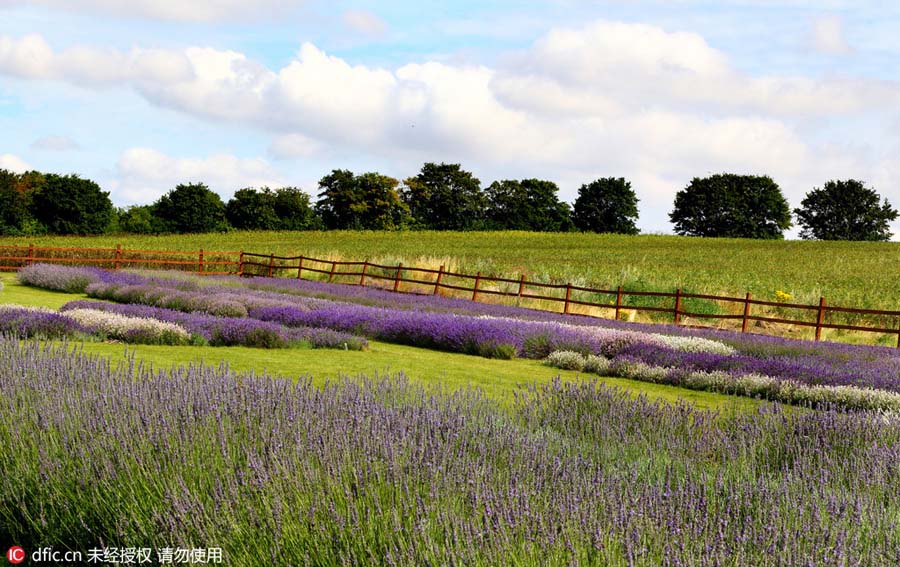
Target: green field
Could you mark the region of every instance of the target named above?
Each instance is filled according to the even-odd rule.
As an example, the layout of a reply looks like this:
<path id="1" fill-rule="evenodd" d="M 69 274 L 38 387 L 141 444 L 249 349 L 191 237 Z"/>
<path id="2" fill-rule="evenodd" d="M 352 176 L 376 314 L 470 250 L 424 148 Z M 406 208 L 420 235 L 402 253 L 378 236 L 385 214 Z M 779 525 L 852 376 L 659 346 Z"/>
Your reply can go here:
<path id="1" fill-rule="evenodd" d="M 450 269 L 475 274 L 516 276 L 524 272 L 533 281 L 562 282 L 611 288 L 620 285 L 629 290 L 672 291 L 679 287 L 687 291 L 741 296 L 749 290 L 757 299 L 774 300 L 777 290 L 791 295 L 793 302 L 813 304 L 824 295 L 830 304 L 864 308 L 900 310 L 900 243 L 785 241 L 766 241 L 735 239 L 709 239 L 654 235 L 636 236 L 510 232 L 465 233 L 453 232 L 410 232 L 335 231 L 329 232 L 236 232 L 200 235 L 0 238 L 0 245 L 25 244 L 77 247 L 115 247 L 166 250 L 233 250 L 354 260 L 435 267 L 444 264 Z"/>

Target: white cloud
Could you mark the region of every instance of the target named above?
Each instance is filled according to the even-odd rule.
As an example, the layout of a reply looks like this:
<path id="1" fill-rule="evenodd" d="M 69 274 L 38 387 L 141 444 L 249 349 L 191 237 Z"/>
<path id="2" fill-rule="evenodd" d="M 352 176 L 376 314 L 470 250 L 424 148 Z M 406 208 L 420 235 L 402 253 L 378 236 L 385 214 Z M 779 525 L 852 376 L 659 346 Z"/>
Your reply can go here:
<path id="1" fill-rule="evenodd" d="M 169 21 L 200 22 L 236 21 L 271 19 L 297 8 L 303 4 L 302 0 L 257 0 L 250 2 L 243 0 L 55 0 L 6 0 L 8 5 L 23 4 L 43 5 L 52 8 L 59 8 L 75 12 L 88 12 L 120 16 Z M 1 7 L 5 2 L 0 2 Z"/>
<path id="2" fill-rule="evenodd" d="M 724 54 L 710 46 L 696 33 L 668 32 L 654 26 L 597 21 L 580 28 L 551 30 L 530 49 L 513 58 L 497 77 L 498 92 L 517 91 L 515 82 L 526 80 L 535 83 L 548 110 L 569 109 L 579 114 L 593 113 L 592 104 L 597 104 L 601 113 L 609 107 L 612 99 L 622 105 L 621 111 L 660 106 L 680 108 L 695 113 L 759 112 L 792 116 L 853 112 L 875 105 L 897 104 L 900 100 L 896 86 L 889 88 L 875 82 L 836 80 L 819 81 L 801 77 L 747 76 L 734 69 Z M 507 94 L 507 99 L 513 104 L 518 103 Z"/>
<path id="3" fill-rule="evenodd" d="M 226 154 L 217 154 L 202 158 L 192 158 L 172 157 L 156 150 L 147 148 L 131 148 L 124 152 L 117 163 L 115 180 L 111 182 L 112 195 L 115 202 L 132 203 L 151 203 L 180 183 L 204 183 L 226 200 L 236 190 L 244 187 L 279 186 L 283 184 L 280 175 L 262 158 L 241 158 Z"/>
<path id="4" fill-rule="evenodd" d="M 150 87 L 161 84 L 171 85 L 193 79 L 193 69 L 187 55 L 179 52 L 155 49 L 133 49 L 127 52 L 78 46 L 57 52 L 38 34 L 30 34 L 17 40 L 6 36 L 0 36 L 0 72 L 22 78 L 63 80 L 79 86 L 91 87 L 130 84 Z"/>
<path id="5" fill-rule="evenodd" d="M 387 32 L 387 25 L 383 20 L 373 13 L 365 10 L 347 10 L 342 17 L 343 23 L 350 29 L 365 35 L 377 37 L 382 36 Z"/>
<path id="6" fill-rule="evenodd" d="M 71 138 L 67 136 L 52 135 L 40 138 L 34 141 L 31 145 L 32 149 L 51 151 L 70 151 L 80 149 L 80 145 Z"/>
<path id="7" fill-rule="evenodd" d="M 393 69 L 354 64 L 305 42 L 292 61 L 273 70 L 235 51 L 193 47 L 180 51 L 146 51 L 112 52 L 73 47 L 56 53 L 38 35 L 16 40 L 0 37 L 0 73 L 63 81 L 90 86 L 127 85 L 157 105 L 218 121 L 245 124 L 273 133 L 269 154 L 277 158 L 308 157 L 324 149 L 406 164 L 418 159 L 457 161 L 490 173 L 515 171 L 515 175 L 586 181 L 601 175 L 623 175 L 647 185 L 634 184 L 645 205 L 660 210 L 693 176 L 724 171 L 771 174 L 795 200 L 830 172 L 868 179 L 888 167 L 852 148 L 827 149 L 823 144 L 831 136 L 847 137 L 835 123 L 892 112 L 900 105 L 900 84 L 884 81 L 748 75 L 735 68 L 727 56 L 695 33 L 671 32 L 650 25 L 597 21 L 581 27 L 550 30 L 530 48 L 504 58 L 495 67 L 435 62 L 412 63 Z M 267 162 L 219 155 L 201 159 L 171 158 L 153 150 L 131 149 L 119 160 L 118 198 L 146 202 L 193 176 L 227 193 L 243 186 L 270 183 L 277 176 Z M 571 200 L 577 183 L 563 192 Z"/>
<path id="8" fill-rule="evenodd" d="M 0 154 L 0 169 L 5 169 L 17 173 L 23 173 L 33 169 L 30 165 L 20 158 L 11 154 Z"/>
<path id="9" fill-rule="evenodd" d="M 817 18 L 812 22 L 812 43 L 814 48 L 819 52 L 831 55 L 843 55 L 852 53 L 852 49 L 845 39 L 843 32 L 843 24 L 841 18 L 835 15 L 830 15 Z"/>

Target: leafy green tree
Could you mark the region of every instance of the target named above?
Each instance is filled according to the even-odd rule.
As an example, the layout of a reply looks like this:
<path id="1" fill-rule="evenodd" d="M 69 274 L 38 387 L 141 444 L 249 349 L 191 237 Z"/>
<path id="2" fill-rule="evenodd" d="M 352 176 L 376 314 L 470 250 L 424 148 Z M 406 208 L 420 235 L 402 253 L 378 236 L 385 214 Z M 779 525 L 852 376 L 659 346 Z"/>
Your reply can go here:
<path id="1" fill-rule="evenodd" d="M 274 201 L 273 205 L 275 213 L 278 218 L 278 230 L 313 230 L 321 228 L 321 222 L 310 202 L 310 196 L 304 191 L 295 187 L 283 187 L 275 190 Z"/>
<path id="2" fill-rule="evenodd" d="M 759 176 L 728 174 L 717 174 L 704 178 L 694 178 L 688 186 L 676 194 L 673 210 L 669 216 L 677 234 L 695 236 L 767 239 L 782 239 L 784 231 L 791 226 L 791 210 L 779 186 L 769 176 Z"/>
<path id="3" fill-rule="evenodd" d="M 0 169 L 0 234 L 19 235 L 30 217 L 25 193 L 18 189 L 18 175 L 5 169 Z"/>
<path id="4" fill-rule="evenodd" d="M 833 180 L 826 182 L 823 188 L 816 188 L 807 194 L 801 203 L 801 207 L 794 210 L 801 228 L 801 238 L 825 240 L 888 241 L 892 235 L 888 224 L 898 218 L 898 211 L 891 206 L 887 199 L 883 200 L 873 189 L 867 188 L 862 181 L 850 179 L 845 181 Z"/>
<path id="5" fill-rule="evenodd" d="M 153 209 L 151 205 L 142 205 L 140 206 L 132 206 L 118 210 L 118 229 L 123 232 L 137 234 L 150 234 L 156 232 L 154 222 Z"/>
<path id="6" fill-rule="evenodd" d="M 409 178 L 404 181 L 405 188 L 402 194 L 404 202 L 408 205 L 416 227 L 435 230 L 474 230 L 483 228 L 484 214 L 487 202 L 479 180 L 469 172 L 461 169 L 460 164 L 442 164 L 425 163 L 417 176 Z"/>
<path id="7" fill-rule="evenodd" d="M 74 234 L 81 235 L 101 234 L 107 231 L 113 219 L 114 210 L 108 192 L 104 192 L 95 182 L 75 175 L 67 175 L 45 174 L 43 178 L 43 184 L 34 194 L 31 204 L 31 215 L 45 227 L 50 233 L 64 235 Z"/>
<path id="8" fill-rule="evenodd" d="M 225 214 L 228 221 L 233 228 L 244 230 L 275 230 L 278 226 L 279 219 L 274 207 L 274 193 L 266 186 L 260 190 L 248 188 L 238 190 L 226 205 Z"/>
<path id="9" fill-rule="evenodd" d="M 494 181 L 485 191 L 487 202 L 487 227 L 496 230 L 517 230 L 541 232 L 564 232 L 573 229 L 569 204 L 560 201 L 557 196 L 558 188 L 556 184 L 550 181 L 534 179 Z"/>
<path id="10" fill-rule="evenodd" d="M 218 194 L 210 190 L 205 184 L 198 183 L 180 184 L 157 200 L 153 206 L 153 214 L 158 220 L 158 229 L 163 232 L 186 233 L 200 233 L 227 230 L 227 225 L 225 217 L 225 206 Z"/>
<path id="11" fill-rule="evenodd" d="M 622 178 L 607 177 L 598 179 L 579 188 L 572 215 L 575 226 L 581 231 L 602 233 L 639 234 L 636 224 L 639 215 L 638 208 L 638 199 L 629 182 Z"/>
<path id="12" fill-rule="evenodd" d="M 250 188 L 238 190 L 226 206 L 226 217 L 231 225 L 235 228 L 247 230 L 311 230 L 319 227 L 318 217 L 310 204 L 309 195 L 296 187 L 282 187 L 273 191 L 267 187 L 258 190 Z"/>
<path id="13" fill-rule="evenodd" d="M 319 183 L 320 192 L 316 208 L 326 229 L 387 230 L 401 229 L 407 227 L 410 221 L 409 208 L 401 199 L 397 187 L 399 183 L 396 179 L 376 173 L 366 173 L 358 176 L 347 170 L 333 170 L 331 174 L 324 176 Z"/>

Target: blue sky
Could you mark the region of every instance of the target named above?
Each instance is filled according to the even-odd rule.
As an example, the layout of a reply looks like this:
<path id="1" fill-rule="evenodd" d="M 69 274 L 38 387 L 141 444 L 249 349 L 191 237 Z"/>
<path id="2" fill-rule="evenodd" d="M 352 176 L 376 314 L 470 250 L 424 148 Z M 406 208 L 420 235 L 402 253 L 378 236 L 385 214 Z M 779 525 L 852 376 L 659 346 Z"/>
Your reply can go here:
<path id="1" fill-rule="evenodd" d="M 332 169 L 377 170 L 401 179 L 414 174 L 425 161 L 460 162 L 487 184 L 496 179 L 534 177 L 556 181 L 564 199 L 572 202 L 580 185 L 600 176 L 628 177 L 641 200 L 640 228 L 649 232 L 671 232 L 667 217 L 674 194 L 694 177 L 723 171 L 772 175 L 795 207 L 806 192 L 833 178 L 860 178 L 900 206 L 900 9 L 871 2 L 737 1 L 610 2 L 579 0 L 492 2 L 260 0 L 252 4 L 239 0 L 0 0 L 0 167 L 74 173 L 97 180 L 119 205 L 151 202 L 179 182 L 204 181 L 226 198 L 242 186 L 295 185 L 315 194 L 317 180 Z"/>

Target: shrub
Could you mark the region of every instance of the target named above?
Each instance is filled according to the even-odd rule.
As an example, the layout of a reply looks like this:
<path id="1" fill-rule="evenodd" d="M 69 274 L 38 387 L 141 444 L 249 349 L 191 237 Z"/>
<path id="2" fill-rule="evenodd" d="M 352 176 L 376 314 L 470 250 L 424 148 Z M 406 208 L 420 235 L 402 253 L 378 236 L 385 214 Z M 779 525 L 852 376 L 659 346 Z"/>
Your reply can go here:
<path id="1" fill-rule="evenodd" d="M 609 372 L 610 366 L 610 360 L 602 356 L 592 355 L 585 356 L 584 365 L 584 371 L 603 376 Z"/>
<path id="2" fill-rule="evenodd" d="M 586 358 L 579 353 L 570 351 L 555 351 L 544 360 L 544 364 L 554 367 L 567 370 L 576 370 L 581 371 L 584 367 Z"/>
<path id="3" fill-rule="evenodd" d="M 43 308 L 27 307 L 8 305 L 0 305 L 0 334 L 6 333 L 21 337 L 55 338 L 76 336 L 88 332 L 85 328 L 74 319 Z"/>
<path id="4" fill-rule="evenodd" d="M 100 281 L 99 270 L 91 268 L 70 267 L 48 264 L 36 264 L 21 268 L 16 277 L 21 284 L 40 288 L 71 293 L 84 293 L 89 284 Z"/>
<path id="5" fill-rule="evenodd" d="M 183 345 L 191 343 L 191 335 L 179 325 L 150 318 L 133 317 L 92 309 L 74 309 L 65 312 L 67 316 L 75 320 L 91 332 L 100 336 L 137 344 L 178 345 Z"/>

